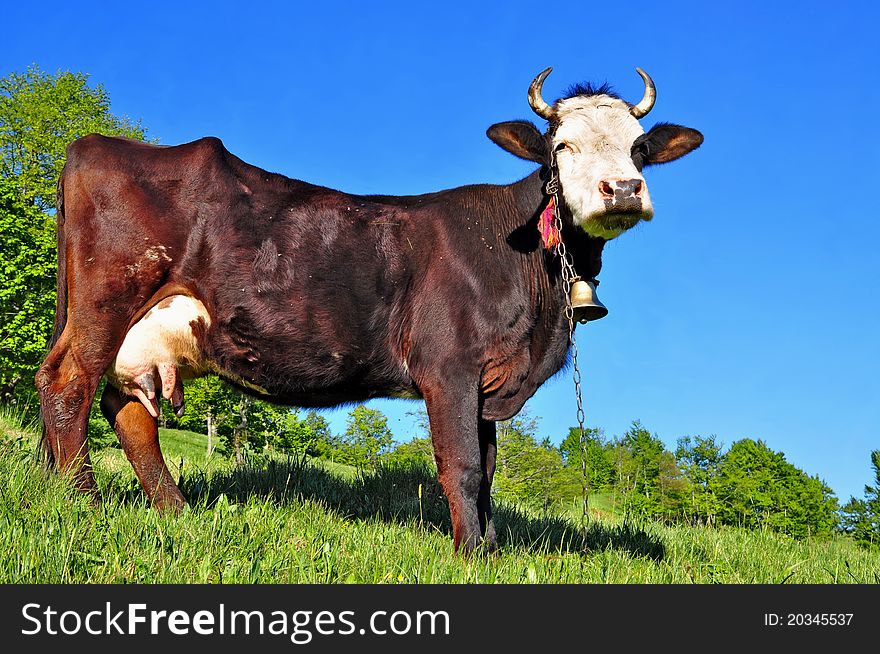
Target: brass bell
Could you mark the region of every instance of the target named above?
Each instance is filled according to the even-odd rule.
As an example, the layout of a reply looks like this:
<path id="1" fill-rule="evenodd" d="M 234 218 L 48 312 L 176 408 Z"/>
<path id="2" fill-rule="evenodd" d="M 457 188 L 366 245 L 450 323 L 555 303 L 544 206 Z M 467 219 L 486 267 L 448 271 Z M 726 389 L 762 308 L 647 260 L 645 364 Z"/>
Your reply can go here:
<path id="1" fill-rule="evenodd" d="M 589 321 L 597 320 L 604 317 L 608 314 L 608 310 L 598 298 L 595 287 L 593 283 L 577 278 L 571 283 L 570 298 L 572 307 L 574 311 L 574 320 L 583 324 Z"/>

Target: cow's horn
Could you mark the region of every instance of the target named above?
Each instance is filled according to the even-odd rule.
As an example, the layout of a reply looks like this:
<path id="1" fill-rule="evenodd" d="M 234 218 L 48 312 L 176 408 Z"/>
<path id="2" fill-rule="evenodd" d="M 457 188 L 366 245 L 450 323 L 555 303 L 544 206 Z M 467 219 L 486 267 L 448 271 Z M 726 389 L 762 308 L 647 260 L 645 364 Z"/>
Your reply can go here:
<path id="1" fill-rule="evenodd" d="M 528 93 L 529 104 L 536 114 L 549 121 L 554 115 L 553 109 L 542 99 L 541 92 L 543 82 L 552 70 L 552 67 L 548 67 L 536 76 L 530 85 Z"/>
<path id="2" fill-rule="evenodd" d="M 647 115 L 654 105 L 656 98 L 656 88 L 650 76 L 643 70 L 637 67 L 636 71 L 642 78 L 645 84 L 645 90 L 643 99 L 636 105 L 631 108 L 630 112 L 635 118 L 639 119 Z"/>

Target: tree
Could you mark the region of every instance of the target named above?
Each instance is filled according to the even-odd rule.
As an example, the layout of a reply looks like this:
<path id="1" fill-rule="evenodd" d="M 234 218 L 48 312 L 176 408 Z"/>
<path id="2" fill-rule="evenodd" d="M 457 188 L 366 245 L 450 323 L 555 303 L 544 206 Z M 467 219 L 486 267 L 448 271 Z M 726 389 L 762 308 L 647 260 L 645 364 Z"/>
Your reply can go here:
<path id="1" fill-rule="evenodd" d="M 101 84 L 89 87 L 87 74 L 60 72 L 54 75 L 42 72 L 37 66 L 31 66 L 23 73 L 12 73 L 0 80 L 0 177 L 16 180 L 20 197 L 42 212 L 51 212 L 55 207 L 56 184 L 65 161 L 67 145 L 75 139 L 90 133 L 97 133 L 143 139 L 145 131 L 139 124 L 111 114 L 109 95 Z"/>
<path id="2" fill-rule="evenodd" d="M 534 508 L 546 510 L 555 505 L 571 502 L 581 494 L 581 472 L 565 466 L 559 449 L 552 446 L 547 439 L 539 442 L 536 437 L 537 421 L 525 414 L 511 420 L 499 422 L 497 427 L 498 447 L 496 473 L 494 482 L 495 494 L 499 499 L 525 504 Z"/>
<path id="3" fill-rule="evenodd" d="M 393 441 L 393 435 L 387 424 L 387 418 L 380 410 L 368 408 L 363 405 L 359 405 L 349 414 L 346 432 L 341 436 L 339 452 L 334 460 L 360 467 L 375 466 L 380 455 L 386 452 L 390 447 Z"/>
<path id="4" fill-rule="evenodd" d="M 330 456 L 333 446 L 333 439 L 327 420 L 314 411 L 310 411 L 304 418 L 295 410 L 246 396 L 216 377 L 210 376 L 188 381 L 185 385 L 186 409 L 184 415 L 178 419 L 171 411 L 169 403 L 162 402 L 162 416 L 168 426 L 180 428 L 207 434 L 209 419 L 223 446 L 221 451 L 235 456 L 241 462 L 245 450 L 307 453 L 313 456 Z"/>
<path id="5" fill-rule="evenodd" d="M 320 456 L 332 448 L 332 437 L 328 421 L 314 411 L 309 411 L 303 419 L 297 410 L 256 400 L 250 425 L 251 435 L 247 442 L 255 447 L 287 453 L 309 454 L 311 456 Z"/>
<path id="6" fill-rule="evenodd" d="M 328 422 L 323 416 L 313 410 L 308 412 L 305 418 L 302 422 L 304 436 L 296 442 L 295 450 L 300 451 L 300 447 L 305 446 L 305 451 L 310 454 L 327 458 L 333 450 L 335 441 Z"/>
<path id="7" fill-rule="evenodd" d="M 661 440 L 644 428 L 640 421 L 636 420 L 620 438 L 616 444 L 614 457 L 617 470 L 617 490 L 622 496 L 624 511 L 644 516 L 658 515 L 662 510 L 660 479 L 661 456 L 665 449 Z"/>
<path id="8" fill-rule="evenodd" d="M 291 442 L 294 435 L 292 431 L 298 426 L 298 421 L 292 420 L 292 414 L 290 408 L 273 404 L 252 398 L 253 405 L 249 416 L 247 442 L 251 447 L 268 451 L 292 451 Z"/>
<path id="9" fill-rule="evenodd" d="M 433 447 L 430 438 L 426 437 L 415 437 L 409 441 L 399 444 L 387 454 L 386 458 L 390 462 L 399 463 L 408 466 L 422 465 L 430 468 L 435 465 Z"/>
<path id="10" fill-rule="evenodd" d="M 0 177 L 0 401 L 9 403 L 28 397 L 29 393 L 16 392 L 24 384 L 28 391 L 32 390 L 33 377 L 45 354 L 45 347 L 54 322 L 56 253 L 53 219 L 22 198 L 17 179 Z"/>
<path id="11" fill-rule="evenodd" d="M 614 482 L 615 471 L 612 453 L 605 439 L 603 430 L 596 428 L 586 428 L 584 448 L 580 441 L 580 429 L 576 427 L 571 427 L 567 436 L 560 444 L 559 449 L 565 465 L 582 477 L 583 473 L 583 450 L 586 449 L 586 459 L 587 489 L 589 493 L 610 490 Z"/>
<path id="12" fill-rule="evenodd" d="M 246 396 L 217 377 L 209 376 L 185 382 L 186 411 L 179 419 L 172 412 L 169 403 L 161 401 L 162 419 L 167 426 L 208 434 L 209 421 L 220 442 L 222 452 L 242 460 L 245 451 L 292 453 L 293 452 L 332 458 L 336 444 L 326 419 L 314 411 L 309 411 L 304 417 L 296 410 Z"/>
<path id="13" fill-rule="evenodd" d="M 273 407 L 273 410 L 278 412 L 278 420 L 272 420 L 269 425 L 274 425 L 274 437 L 271 442 L 271 447 L 283 452 L 290 452 L 303 453 L 318 457 L 320 442 L 328 442 L 330 438 L 329 426 L 325 419 L 312 410 L 303 419 L 297 410 L 277 407 Z"/>
<path id="14" fill-rule="evenodd" d="M 734 443 L 724 457 L 719 468 L 717 490 L 722 502 L 719 516 L 724 523 L 737 525 L 750 529 L 756 529 L 764 524 L 768 515 L 773 511 L 773 491 L 775 484 L 778 458 L 763 442 L 750 439 L 744 439 Z"/>
<path id="15" fill-rule="evenodd" d="M 751 529 L 768 528 L 799 538 L 818 535 L 824 536 L 831 534 L 836 521 L 837 501 L 829 487 L 816 477 L 811 477 L 788 462 L 781 452 L 774 452 L 761 440 L 744 439 L 734 443 L 719 465 L 715 491 L 721 503 L 718 514 L 720 521 Z"/>
<path id="16" fill-rule="evenodd" d="M 689 485 L 680 468 L 673 453 L 665 449 L 659 454 L 658 469 L 659 513 L 666 521 L 680 519 Z"/>
<path id="17" fill-rule="evenodd" d="M 693 524 L 714 525 L 719 508 L 719 501 L 715 491 L 715 485 L 718 475 L 718 469 L 722 459 L 722 446 L 716 442 L 716 435 L 706 437 L 698 436 L 694 437 L 686 436 L 678 439 L 675 457 L 688 483 L 685 500 L 687 520 Z"/>
<path id="18" fill-rule="evenodd" d="M 866 485 L 864 499 L 851 498 L 840 511 L 840 528 L 845 532 L 851 534 L 856 543 L 867 549 L 880 550 L 880 450 L 873 450 L 871 454 L 871 462 L 875 477 L 875 486 Z"/>
<path id="19" fill-rule="evenodd" d="M 201 433 L 207 433 L 208 429 L 207 421 L 210 414 L 215 427 L 231 422 L 234 416 L 237 391 L 225 384 L 219 378 L 208 376 L 185 382 L 184 393 L 186 402 L 184 414 L 179 418 L 166 414 L 167 425 Z M 163 409 L 169 413 L 169 404 L 162 402 Z"/>
<path id="20" fill-rule="evenodd" d="M 208 433 L 208 422 L 212 423 L 213 430 L 220 440 L 221 450 L 226 454 L 233 455 L 238 463 L 242 463 L 249 436 L 257 433 L 266 423 L 260 419 L 261 404 L 225 383 L 217 377 L 210 376 L 196 379 L 186 382 L 184 392 L 186 400 L 185 412 L 181 418 L 172 420 L 170 417 L 167 424 L 200 433 Z M 255 440 L 261 447 L 265 442 L 265 437 L 258 436 Z M 217 448 L 217 443 L 210 443 L 208 449 Z"/>
<path id="21" fill-rule="evenodd" d="M 429 418 L 424 404 L 420 403 L 415 409 L 406 412 L 406 415 L 415 420 L 416 434 L 409 441 L 397 444 L 386 456 L 388 462 L 398 463 L 407 466 L 423 466 L 434 469 L 435 463 Z"/>
<path id="22" fill-rule="evenodd" d="M 19 401 L 35 407 L 32 379 L 42 358 L 52 328 L 55 304 L 55 272 L 57 259 L 54 214 L 57 179 L 65 162 L 66 146 L 76 138 L 92 132 L 143 139 L 144 131 L 139 124 L 111 114 L 108 93 L 99 85 L 90 88 L 86 74 L 64 72 L 51 76 L 34 66 L 21 73 L 13 73 L 0 80 L 0 261 L 3 268 L 0 278 L 0 401 Z"/>

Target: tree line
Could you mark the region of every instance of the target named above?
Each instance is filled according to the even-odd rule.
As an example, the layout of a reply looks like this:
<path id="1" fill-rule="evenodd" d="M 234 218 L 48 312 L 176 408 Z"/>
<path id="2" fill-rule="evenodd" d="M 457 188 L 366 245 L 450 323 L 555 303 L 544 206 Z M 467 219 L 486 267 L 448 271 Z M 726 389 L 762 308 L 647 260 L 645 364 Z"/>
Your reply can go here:
<path id="1" fill-rule="evenodd" d="M 559 446 L 537 436 L 537 419 L 522 416 L 498 425 L 499 448 L 495 487 L 496 496 L 544 511 L 569 505 L 586 492 L 616 513 L 695 525 L 736 525 L 751 529 L 770 529 L 799 537 L 830 535 L 834 530 L 845 532 L 864 547 L 880 548 L 880 450 L 870 453 L 877 484 L 865 487 L 864 498 L 851 498 L 841 507 L 825 482 L 800 470 L 760 440 L 741 439 L 725 449 L 713 435 L 680 437 L 673 451 L 637 421 L 620 436 L 608 438 L 599 429 L 589 429 L 582 440 L 579 430 L 571 429 Z M 57 257 L 55 238 L 55 193 L 68 142 L 91 132 L 146 139 L 146 130 L 136 121 L 111 113 L 109 95 L 101 85 L 90 86 L 87 75 L 69 72 L 45 73 L 35 66 L 0 79 L 0 404 L 16 407 L 21 413 L 36 416 L 39 408 L 32 379 L 44 355 L 54 316 Z M 252 452 L 304 453 L 360 468 L 393 462 L 434 466 L 426 415 L 419 414 L 423 432 L 405 443 L 395 443 L 386 417 L 377 410 L 359 406 L 351 412 L 344 433 L 334 434 L 320 413 L 291 411 L 244 396 L 215 378 L 203 378 L 186 384 L 187 412 L 179 419 L 163 405 L 162 425 L 206 433 L 206 448 L 241 460 Z M 90 437 L 96 447 L 116 444 L 116 436 L 95 408 L 90 421 Z"/>

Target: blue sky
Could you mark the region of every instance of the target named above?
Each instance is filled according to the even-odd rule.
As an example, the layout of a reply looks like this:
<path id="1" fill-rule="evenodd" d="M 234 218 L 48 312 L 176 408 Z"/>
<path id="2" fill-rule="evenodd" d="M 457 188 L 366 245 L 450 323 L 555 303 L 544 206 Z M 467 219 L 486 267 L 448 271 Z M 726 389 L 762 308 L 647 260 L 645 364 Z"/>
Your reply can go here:
<path id="1" fill-rule="evenodd" d="M 349 192 L 410 194 L 477 182 L 510 183 L 533 169 L 497 148 L 484 135 L 489 124 L 513 118 L 536 119 L 525 100 L 528 83 L 541 68 L 555 66 L 544 88 L 548 100 L 576 81 L 610 82 L 625 99 L 637 100 L 643 87 L 633 68 L 644 67 L 658 84 L 658 101 L 644 125 L 667 120 L 702 130 L 704 147 L 682 160 L 647 171 L 656 218 L 606 246 L 600 293 L 611 314 L 599 322 L 578 327 L 588 423 L 617 436 L 636 418 L 671 446 L 682 435 L 714 434 L 727 445 L 743 437 L 761 438 L 807 472 L 821 476 L 844 501 L 871 481 L 869 451 L 880 447 L 880 346 L 878 340 L 880 285 L 880 172 L 871 115 L 880 105 L 880 53 L 876 33 L 880 11 L 873 3 L 755 2 L 569 2 L 441 3 L 374 3 L 355 10 L 352 3 L 138 3 L 105 8 L 105 3 L 17 3 L 4 9 L 4 36 L 0 44 L 0 76 L 36 63 L 43 69 L 87 72 L 110 92 L 113 112 L 141 120 L 151 137 L 170 144 L 216 135 L 237 155 L 264 168 Z M 563 374 L 548 382 L 526 406 L 540 421 L 540 433 L 558 442 L 576 418 L 571 375 Z M 373 402 L 387 414 L 398 439 L 412 434 L 412 402 Z M 345 410 L 327 413 L 337 430 L 344 426 Z"/>

